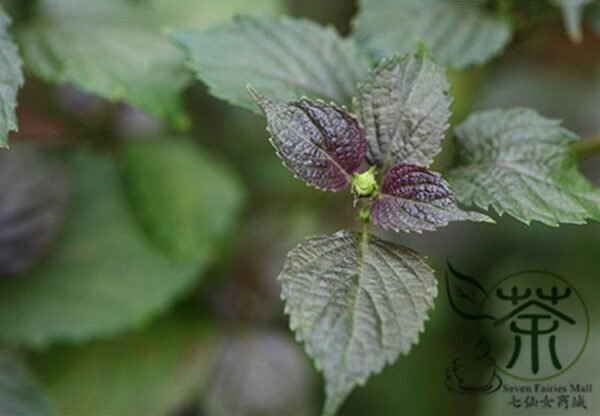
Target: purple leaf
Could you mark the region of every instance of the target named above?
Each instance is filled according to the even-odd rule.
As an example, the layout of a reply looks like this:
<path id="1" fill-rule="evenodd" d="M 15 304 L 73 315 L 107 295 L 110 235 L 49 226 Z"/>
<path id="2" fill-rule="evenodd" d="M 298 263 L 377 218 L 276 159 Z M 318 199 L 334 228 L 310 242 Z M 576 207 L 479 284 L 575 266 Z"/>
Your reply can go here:
<path id="1" fill-rule="evenodd" d="M 464 211 L 457 206 L 452 192 L 448 185 L 439 174 L 430 171 L 426 168 L 409 164 L 398 164 L 389 170 L 384 178 L 380 196 L 371 207 L 371 217 L 374 223 L 386 229 L 400 230 L 408 232 L 413 231 L 420 232 L 424 230 L 430 231 L 446 225 L 450 222 L 466 220 L 490 222 L 492 220 L 486 216 L 478 213 Z"/>
<path id="2" fill-rule="evenodd" d="M 351 181 L 352 174 L 359 168 L 366 154 L 367 142 L 364 132 L 355 118 L 345 111 L 333 105 L 318 101 L 305 99 L 285 104 L 274 103 L 259 94 L 249 86 L 249 92 L 266 115 L 271 141 L 284 165 L 300 179 L 311 185 L 323 190 L 340 191 Z"/>

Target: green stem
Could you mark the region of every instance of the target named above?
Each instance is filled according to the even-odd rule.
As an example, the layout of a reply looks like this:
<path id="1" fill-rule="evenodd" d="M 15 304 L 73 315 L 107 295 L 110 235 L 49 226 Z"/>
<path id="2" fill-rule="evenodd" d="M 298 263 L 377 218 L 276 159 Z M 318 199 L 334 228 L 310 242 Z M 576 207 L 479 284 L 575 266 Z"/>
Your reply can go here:
<path id="1" fill-rule="evenodd" d="M 600 136 L 580 140 L 573 145 L 573 148 L 577 154 L 579 158 L 583 158 L 600 152 Z"/>
<path id="2" fill-rule="evenodd" d="M 364 221 L 363 224 L 361 232 L 361 244 L 363 249 L 367 247 L 369 240 L 369 235 L 370 237 L 369 230 L 369 221 Z"/>

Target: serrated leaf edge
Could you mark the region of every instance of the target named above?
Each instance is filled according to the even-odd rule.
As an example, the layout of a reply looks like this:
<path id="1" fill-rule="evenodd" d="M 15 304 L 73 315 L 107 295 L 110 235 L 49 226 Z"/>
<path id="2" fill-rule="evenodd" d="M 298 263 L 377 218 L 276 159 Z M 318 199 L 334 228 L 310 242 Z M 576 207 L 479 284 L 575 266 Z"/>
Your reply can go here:
<path id="1" fill-rule="evenodd" d="M 23 61 L 20 54 L 20 50 L 9 30 L 13 23 L 11 18 L 0 5 L 0 30 L 4 31 L 6 35 L 6 40 L 9 44 L 16 59 L 19 70 L 19 78 L 17 82 L 15 96 L 14 104 L 10 104 L 9 107 L 11 113 L 15 113 L 18 106 L 18 92 L 23 86 L 25 82 L 23 71 Z M 9 149 L 8 137 L 10 132 L 18 132 L 19 130 L 17 115 L 15 114 L 15 122 L 12 122 L 9 116 L 7 120 L 8 122 L 6 126 L 2 127 L 3 131 L 5 128 L 4 138 L 0 137 L 0 149 Z"/>
<path id="2" fill-rule="evenodd" d="M 431 315 L 435 308 L 435 298 L 439 295 L 438 285 L 438 279 L 433 279 L 434 284 L 430 289 L 431 297 L 432 301 L 427 310 L 419 328 L 415 339 L 406 350 L 401 350 L 393 357 L 387 358 L 383 365 L 371 372 L 368 378 L 363 381 L 357 381 L 348 395 L 357 387 L 363 387 L 372 377 L 381 373 L 385 367 L 394 363 L 402 356 L 407 356 L 413 348 L 419 344 L 421 335 L 425 332 L 426 323 L 430 321 Z M 284 303 L 284 312 L 290 319 L 288 319 L 288 327 L 293 332 L 295 341 L 303 345 L 304 350 L 311 360 L 317 370 L 321 373 L 324 371 L 320 360 L 313 356 L 314 351 L 309 350 L 303 338 L 291 321 L 291 313 L 287 303 L 287 299 L 284 295 L 282 290 L 279 297 Z M 318 236 L 308 236 L 289 251 L 283 264 L 287 264 L 290 254 L 298 249 L 307 241 Z M 435 270 L 425 261 L 429 258 L 405 246 L 400 246 L 420 256 L 424 260 L 423 263 L 428 269 L 435 278 Z M 387 244 L 396 244 L 380 238 L 369 233 L 367 239 L 376 238 Z M 330 235 L 334 236 L 339 234 L 354 233 L 360 234 L 361 233 L 344 230 L 340 230 Z M 285 266 L 277 277 L 277 281 L 281 282 L 281 278 L 285 270 Z M 361 244 L 360 240 L 357 244 Z"/>
<path id="3" fill-rule="evenodd" d="M 346 178 L 347 182 L 344 187 L 335 190 L 324 188 L 308 182 L 296 175 L 291 168 L 287 166 L 285 159 L 280 153 L 275 143 L 275 139 L 267 124 L 265 129 L 269 135 L 268 141 L 274 149 L 277 156 L 281 161 L 282 166 L 292 174 L 294 178 L 301 181 L 310 188 L 325 192 L 339 192 L 347 188 L 352 180 L 352 174 L 340 167 L 336 161 L 332 159 L 331 160 Z M 359 127 L 364 131 L 364 129 L 358 118 L 343 105 L 338 105 L 332 101 L 328 102 L 318 98 L 310 98 L 303 95 L 297 100 L 288 102 L 311 101 L 330 106 L 352 117 Z M 247 86 L 247 90 L 257 103 L 262 101 L 271 105 L 278 105 L 278 104 L 261 95 L 252 85 L 248 84 Z M 265 114 L 261 109 L 261 116 Z M 257 105 L 262 108 L 260 104 Z"/>
<path id="4" fill-rule="evenodd" d="M 451 93 L 452 86 L 448 79 L 447 71 L 445 67 L 437 62 L 434 57 L 422 51 L 414 51 L 404 55 L 396 54 L 389 57 L 381 59 L 374 67 L 370 69 L 365 79 L 357 84 L 356 93 L 351 101 L 352 109 L 352 113 L 355 117 L 365 132 L 364 126 L 360 117 L 356 116 L 359 107 L 358 98 L 362 90 L 368 83 L 372 83 L 379 71 L 389 68 L 409 58 L 420 58 L 433 64 L 438 67 L 444 79 L 446 86 L 444 95 L 448 98 L 448 104 L 447 108 L 449 115 L 443 128 L 446 135 L 451 125 L 450 121 L 452 117 L 452 106 L 454 99 Z M 440 144 L 438 152 L 432 157 L 430 161 L 422 166 L 429 167 L 434 163 L 435 158 L 442 150 L 445 137 L 440 138 Z M 371 161 L 368 156 L 369 152 L 367 152 L 366 159 L 371 166 L 378 166 Z M 388 166 L 384 160 L 383 170 L 387 170 Z M 366 139 L 370 142 L 369 138 Z"/>
<path id="5" fill-rule="evenodd" d="M 415 229 L 408 229 L 396 228 L 380 224 L 378 222 L 372 221 L 375 225 L 387 231 L 392 231 L 397 233 L 404 232 L 405 234 L 409 234 L 413 233 L 421 235 L 424 232 L 432 232 L 445 227 L 449 225 L 454 222 L 464 222 L 466 221 L 479 222 L 491 224 L 495 224 L 496 222 L 494 219 L 482 213 L 477 212 L 473 211 L 466 211 L 458 207 L 458 209 L 468 215 L 464 218 L 457 220 L 444 222 L 436 226 L 431 226 L 431 228 Z"/>
<path id="6" fill-rule="evenodd" d="M 464 63 L 460 65 L 439 65 L 444 68 L 450 68 L 458 70 L 462 70 L 476 66 L 485 64 L 498 57 L 503 53 L 513 38 L 515 29 L 511 21 L 506 16 L 490 16 L 494 17 L 506 24 L 507 33 L 506 34 L 502 41 L 502 46 L 495 52 L 484 57 L 472 59 L 468 63 Z M 358 18 L 364 5 L 363 0 L 358 0 L 358 13 L 354 16 L 350 22 L 351 34 L 352 38 L 355 38 L 359 28 L 359 23 Z M 423 40 L 419 37 L 413 47 L 414 50 L 408 53 L 417 53 L 420 48 L 419 43 Z M 371 49 L 365 45 L 362 45 L 363 42 L 357 41 L 358 45 L 370 52 L 371 57 L 373 54 Z M 428 44 L 424 44 L 428 51 L 432 48 Z"/>
<path id="7" fill-rule="evenodd" d="M 506 108 L 495 108 L 478 111 L 473 113 L 453 129 L 453 134 L 461 141 L 463 126 L 473 118 L 490 116 L 492 114 L 504 112 L 512 112 L 519 113 L 528 112 L 535 116 L 540 118 L 559 129 L 564 138 L 566 144 L 569 145 L 581 140 L 578 135 L 564 127 L 564 122 L 562 119 L 546 117 L 542 115 L 533 108 L 521 106 Z M 481 203 L 472 197 L 470 198 L 460 198 L 461 202 L 466 205 L 474 205 L 484 210 L 488 211 L 492 209 L 501 217 L 507 215 L 528 226 L 533 222 L 539 222 L 548 226 L 557 228 L 562 224 L 583 225 L 588 224 L 590 220 L 600 222 L 600 218 L 596 220 L 593 216 L 587 215 L 579 220 L 575 220 L 553 221 L 541 219 L 529 219 L 523 218 L 519 215 L 515 215 L 505 210 L 495 202 Z M 468 167 L 469 165 L 463 166 L 455 166 L 450 170 L 450 174 L 455 171 Z M 569 152 L 570 148 L 564 151 Z"/>
<path id="8" fill-rule="evenodd" d="M 246 109 L 258 115 L 262 115 L 260 108 L 256 105 L 251 105 L 239 99 L 230 98 L 228 93 L 225 89 L 221 88 L 215 83 L 206 79 L 206 71 L 196 66 L 190 58 L 190 53 L 189 49 L 179 38 L 179 34 L 196 32 L 193 30 L 187 29 L 171 30 L 167 33 L 172 42 L 176 44 L 186 55 L 185 63 L 187 68 L 195 74 L 196 79 L 206 85 L 211 95 L 232 105 Z M 309 19 L 301 17 L 292 17 L 283 15 L 275 17 L 262 15 L 258 17 L 267 17 L 279 23 L 284 22 L 290 22 L 308 26 L 325 31 L 328 36 L 333 36 L 339 39 L 342 46 L 353 45 L 357 56 L 366 63 L 368 61 L 355 41 L 351 38 L 344 38 L 332 24 L 320 25 Z M 236 23 L 241 19 L 256 19 L 257 16 L 242 14 L 236 14 L 231 22 Z M 349 105 L 353 99 L 350 98 Z M 311 97 L 308 99 L 316 99 L 312 97 Z"/>

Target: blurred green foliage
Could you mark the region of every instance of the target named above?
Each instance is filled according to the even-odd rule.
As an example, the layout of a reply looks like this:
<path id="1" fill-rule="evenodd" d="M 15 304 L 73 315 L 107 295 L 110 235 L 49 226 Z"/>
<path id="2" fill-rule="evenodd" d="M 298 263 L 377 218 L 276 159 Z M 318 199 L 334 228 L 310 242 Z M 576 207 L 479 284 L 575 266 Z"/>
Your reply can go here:
<path id="1" fill-rule="evenodd" d="M 15 145 L 25 142 L 64 164 L 72 189 L 62 232 L 37 264 L 22 276 L 0 276 L 0 346 L 0 407 L 0 414 L 154 414 L 185 415 L 280 412 L 281 397 L 291 397 L 290 385 L 299 391 L 289 401 L 301 415 L 317 411 L 320 401 L 317 371 L 308 366 L 288 329 L 275 280 L 286 253 L 306 236 L 351 227 L 354 221 L 350 195 L 323 196 L 291 177 L 272 153 L 261 119 L 209 97 L 205 87 L 193 82 L 180 51 L 161 32 L 161 27 L 204 28 L 228 21 L 235 13 L 303 16 L 333 25 L 348 35 L 356 5 L 346 0 L 252 0 L 114 0 L 110 2 L 1 0 L 1 4 L 14 21 L 11 30 L 27 63 L 27 82 L 19 98 L 19 134 L 10 136 Z M 451 73 L 455 125 L 475 109 L 530 106 L 545 116 L 563 119 L 567 128 L 589 139 L 600 136 L 600 39 L 600 4 L 587 5 L 580 44 L 574 45 L 565 33 L 559 9 L 516 0 L 515 35 L 504 53 L 487 64 Z M 442 286 L 446 260 L 488 285 L 508 273 L 537 267 L 562 275 L 581 291 L 592 316 L 592 336 L 585 354 L 561 381 L 600 380 L 598 279 L 600 241 L 598 224 L 552 228 L 537 225 L 525 226 L 510 218 L 500 218 L 495 228 L 459 223 L 433 234 L 385 236 L 428 254 Z M 468 348 L 472 335 L 441 295 L 417 347 L 352 394 L 340 414 L 413 415 L 463 414 L 502 415 L 508 411 L 502 396 L 464 396 L 449 391 L 444 384 L 444 370 Z M 593 155 L 581 163 L 588 179 L 600 184 L 600 158 Z M 455 150 L 450 137 L 435 164 L 444 168 L 452 162 Z M 134 115 L 146 116 L 153 113 L 151 134 L 140 128 Z M 587 414 L 600 413 L 596 399 Z M 75 86 L 74 94 L 55 84 Z M 73 65 L 84 57 L 89 67 Z M 188 125 L 185 134 L 173 130 Z"/>

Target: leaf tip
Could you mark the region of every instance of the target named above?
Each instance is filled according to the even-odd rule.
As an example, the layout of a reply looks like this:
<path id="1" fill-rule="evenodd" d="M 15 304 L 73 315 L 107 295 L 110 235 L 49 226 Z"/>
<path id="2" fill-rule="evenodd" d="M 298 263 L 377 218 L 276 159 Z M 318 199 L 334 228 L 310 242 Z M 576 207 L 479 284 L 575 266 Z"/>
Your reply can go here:
<path id="1" fill-rule="evenodd" d="M 271 102 L 271 101 L 261 94 L 250 84 L 246 84 L 246 89 L 249 94 L 251 97 L 261 109 L 264 113 L 266 108 L 267 107 L 272 103 Z"/>
<path id="2" fill-rule="evenodd" d="M 257 99 L 260 95 L 256 89 L 252 86 L 253 85 L 249 83 L 247 84 L 246 85 L 246 89 L 250 95 L 253 99 Z"/>
<path id="3" fill-rule="evenodd" d="M 480 222 L 491 224 L 496 224 L 496 221 L 492 218 L 484 214 L 479 213 L 475 212 L 472 212 L 470 216 L 471 221 Z"/>

